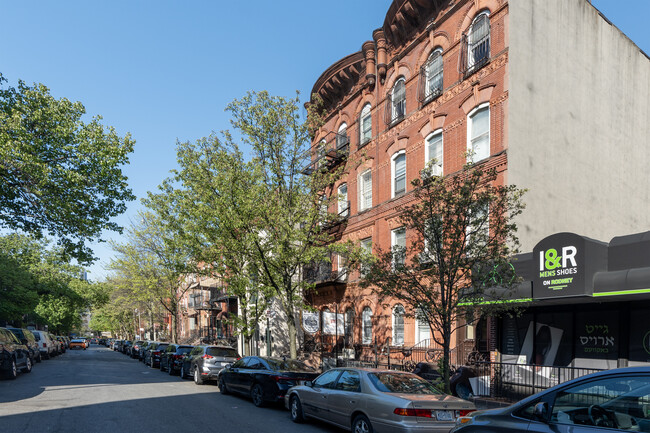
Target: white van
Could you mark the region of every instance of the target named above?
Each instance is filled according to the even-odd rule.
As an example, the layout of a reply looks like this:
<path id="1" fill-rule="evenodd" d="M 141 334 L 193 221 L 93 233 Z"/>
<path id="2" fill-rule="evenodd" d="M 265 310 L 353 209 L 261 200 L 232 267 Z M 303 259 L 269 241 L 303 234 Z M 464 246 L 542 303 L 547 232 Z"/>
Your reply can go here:
<path id="1" fill-rule="evenodd" d="M 45 359 L 48 359 L 55 354 L 55 348 L 54 343 L 51 338 L 48 332 L 44 331 L 34 330 L 32 332 L 38 345 L 41 356 L 45 357 Z"/>

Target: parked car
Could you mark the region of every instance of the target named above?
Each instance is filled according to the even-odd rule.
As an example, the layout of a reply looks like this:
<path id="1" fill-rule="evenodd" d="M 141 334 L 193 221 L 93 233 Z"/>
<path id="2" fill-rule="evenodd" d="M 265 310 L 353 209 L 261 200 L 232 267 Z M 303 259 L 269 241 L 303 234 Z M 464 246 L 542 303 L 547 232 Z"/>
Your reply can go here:
<path id="1" fill-rule="evenodd" d="M 220 392 L 226 394 L 232 392 L 250 396 L 254 404 L 259 407 L 268 402 L 275 402 L 282 401 L 287 390 L 293 386 L 305 381 L 311 381 L 319 375 L 316 371 L 300 361 L 268 357 L 248 356 L 225 368 L 219 373 L 219 384 Z"/>
<path id="2" fill-rule="evenodd" d="M 65 353 L 67 349 L 67 343 L 64 338 L 65 337 L 59 336 L 54 336 L 54 337 L 59 343 L 59 349 L 60 353 Z"/>
<path id="3" fill-rule="evenodd" d="M 466 417 L 460 418 L 452 432 L 461 433 L 484 432 L 488 431 L 511 432 L 527 431 L 541 433 L 549 432 L 562 433 L 584 433 L 623 430 L 650 432 L 650 367 L 629 367 L 598 372 L 563 383 L 522 400 L 509 407 L 491 410 L 475 412 Z"/>
<path id="4" fill-rule="evenodd" d="M 200 385 L 207 381 L 218 380 L 219 374 L 224 367 L 235 362 L 241 358 L 235 349 L 228 346 L 202 345 L 195 346 L 183 362 L 180 369 L 180 374 L 181 378 L 185 378 L 189 376 L 193 377 L 196 384 Z"/>
<path id="5" fill-rule="evenodd" d="M 45 331 L 35 330 L 32 332 L 39 346 L 40 353 L 45 359 L 49 359 L 56 354 L 55 351 L 56 350 L 55 345 L 49 333 Z"/>
<path id="6" fill-rule="evenodd" d="M 152 341 L 144 341 L 140 346 L 140 348 L 138 354 L 138 359 L 140 362 L 144 362 L 145 353 Z"/>
<path id="7" fill-rule="evenodd" d="M 161 355 L 160 362 L 160 371 L 168 371 L 171 376 L 181 371 L 180 370 L 184 360 L 189 354 L 194 347 L 190 345 L 185 345 L 169 344 L 165 350 Z"/>
<path id="8" fill-rule="evenodd" d="M 0 369 L 4 378 L 13 379 L 17 378 L 17 373 L 19 369 L 26 373 L 32 372 L 32 364 L 29 350 L 26 345 L 21 344 L 17 337 L 10 331 L 5 328 L 0 328 Z"/>
<path id="9" fill-rule="evenodd" d="M 133 342 L 133 343 L 129 354 L 131 358 L 138 358 L 139 360 L 140 352 L 140 351 L 144 342 L 143 340 L 137 340 Z"/>
<path id="10" fill-rule="evenodd" d="M 130 355 L 133 342 L 129 340 L 123 340 L 120 350 L 123 354 Z"/>
<path id="11" fill-rule="evenodd" d="M 113 341 L 112 348 L 115 351 L 121 351 L 121 348 L 123 341 L 118 339 Z"/>
<path id="12" fill-rule="evenodd" d="M 27 346 L 30 354 L 32 365 L 36 362 L 42 362 L 42 356 L 37 342 L 33 334 L 30 330 L 22 328 L 12 328 L 8 327 L 7 329 L 13 333 L 23 345 Z"/>
<path id="13" fill-rule="evenodd" d="M 162 353 L 167 347 L 169 343 L 152 342 L 148 347 L 145 357 L 145 365 L 149 365 L 152 368 L 159 368 L 160 362 L 160 357 Z"/>
<path id="14" fill-rule="evenodd" d="M 84 339 L 73 339 L 70 344 L 70 350 L 75 349 L 81 349 L 86 350 L 86 344 Z"/>
<path id="15" fill-rule="evenodd" d="M 285 396 L 285 405 L 290 411 L 291 419 L 295 422 L 302 422 L 307 418 L 315 418 L 355 432 L 425 432 L 446 433 L 454 426 L 455 420 L 475 410 L 475 404 L 441 392 L 426 380 L 413 373 L 378 369 L 354 368 L 335 368 L 325 372 L 312 381 L 290 389 Z"/>

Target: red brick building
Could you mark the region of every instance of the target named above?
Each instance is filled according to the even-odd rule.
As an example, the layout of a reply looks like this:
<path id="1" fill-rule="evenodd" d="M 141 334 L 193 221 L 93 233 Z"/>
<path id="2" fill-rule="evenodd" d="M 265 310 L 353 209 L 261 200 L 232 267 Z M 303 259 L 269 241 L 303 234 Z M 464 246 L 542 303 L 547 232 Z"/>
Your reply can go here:
<path id="1" fill-rule="evenodd" d="M 635 97 L 625 83 L 612 83 L 612 91 L 625 92 L 636 113 L 612 126 L 600 137 L 592 135 L 607 118 L 619 118 L 614 102 L 603 101 L 597 110 L 590 110 L 589 90 L 611 98 L 589 70 L 594 67 L 633 71 L 640 82 L 650 77 L 647 56 L 606 20 L 586 0 L 513 2 L 502 0 L 393 0 L 383 24 L 358 51 L 341 59 L 321 74 L 312 91 L 323 99 L 329 116 L 313 141 L 311 167 L 345 165 L 345 173 L 335 187 L 341 199 L 328 210 L 343 216 L 337 229 L 343 239 L 351 239 L 369 248 L 388 250 L 392 245 L 409 243 L 412 233 L 403 231 L 398 221 L 398 207 L 412 200 L 411 182 L 432 158 L 437 160 L 432 169 L 445 176 L 459 171 L 470 156 L 475 163 L 498 168 L 498 183 L 510 183 L 531 189 L 525 199 L 532 209 L 518 220 L 523 251 L 530 250 L 541 237 L 560 231 L 574 231 L 598 238 L 641 229 L 650 224 L 643 201 L 626 187 L 628 166 L 616 161 L 617 174 L 599 173 L 603 185 L 599 199 L 587 200 L 593 188 L 593 167 L 604 163 L 599 152 L 585 151 L 585 146 L 600 149 L 616 144 L 624 151 L 635 147 L 620 140 L 621 131 L 634 130 L 636 139 L 650 138 L 646 121 L 650 119 L 648 82 Z M 307 274 L 318 286 L 309 300 L 320 310 L 344 314 L 344 336 L 338 339 L 339 347 L 355 348 L 357 357 L 373 356 L 373 345 L 403 346 L 428 345 L 429 329 L 401 313 L 408 306 L 393 302 L 382 305 L 374 294 L 357 286 L 359 273 L 346 271 L 344 260 L 333 258 L 332 268 Z M 467 328 L 457 333 L 457 345 L 473 346 L 477 338 L 487 350 L 494 342 L 488 342 L 494 323 L 475 329 Z M 613 212 L 599 200 L 611 200 L 614 208 L 627 199 L 630 218 L 623 222 L 613 217 L 598 221 L 584 216 Z M 548 174 L 571 183 L 567 188 L 546 188 Z M 637 162 L 627 162 L 633 172 Z M 577 36 L 571 26 L 580 27 Z"/>

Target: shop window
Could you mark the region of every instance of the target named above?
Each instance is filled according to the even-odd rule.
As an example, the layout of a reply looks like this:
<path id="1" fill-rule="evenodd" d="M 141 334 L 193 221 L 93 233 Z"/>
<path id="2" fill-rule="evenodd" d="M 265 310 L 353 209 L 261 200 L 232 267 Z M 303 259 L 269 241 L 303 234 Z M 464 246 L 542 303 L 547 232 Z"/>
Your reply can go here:
<path id="1" fill-rule="evenodd" d="M 392 192 L 391 196 L 394 197 L 403 194 L 406 190 L 406 155 L 405 151 L 401 151 L 392 156 L 392 177 L 393 181 L 392 184 Z"/>
<path id="2" fill-rule="evenodd" d="M 372 170 L 368 169 L 360 175 L 358 185 L 359 183 L 359 210 L 362 211 L 368 209 L 372 207 L 372 176 L 371 171 Z"/>
<path id="3" fill-rule="evenodd" d="M 470 112 L 468 116 L 468 138 L 467 149 L 469 162 L 475 163 L 484 159 L 490 156 L 490 113 L 489 104 L 486 103 L 481 105 Z"/>
<path id="4" fill-rule="evenodd" d="M 442 49 L 435 49 L 432 53 L 426 63 L 421 67 L 420 74 L 420 80 L 419 99 L 422 104 L 426 104 L 442 94 L 443 86 L 443 66 Z"/>
<path id="5" fill-rule="evenodd" d="M 393 308 L 392 321 L 392 327 L 393 331 L 392 340 L 393 345 L 400 346 L 404 344 L 404 320 L 405 312 L 404 308 L 400 303 Z"/>
<path id="6" fill-rule="evenodd" d="M 426 139 L 425 156 L 425 164 L 429 165 L 431 169 L 431 174 L 435 176 L 443 176 L 443 136 L 442 129 L 439 129 L 430 134 Z"/>
<path id="7" fill-rule="evenodd" d="M 365 307 L 362 312 L 362 344 L 372 344 L 372 311 L 369 307 Z"/>
<path id="8" fill-rule="evenodd" d="M 361 111 L 359 123 L 360 127 L 360 138 L 359 145 L 360 147 L 366 144 L 371 140 L 372 134 L 372 127 L 371 106 L 370 104 L 366 104 Z"/>

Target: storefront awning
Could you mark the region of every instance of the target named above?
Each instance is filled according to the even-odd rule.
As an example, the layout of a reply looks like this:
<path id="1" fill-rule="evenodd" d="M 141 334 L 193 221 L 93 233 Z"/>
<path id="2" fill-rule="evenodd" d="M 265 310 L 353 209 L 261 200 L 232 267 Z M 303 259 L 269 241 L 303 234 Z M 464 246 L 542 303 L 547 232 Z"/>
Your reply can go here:
<path id="1" fill-rule="evenodd" d="M 650 267 L 638 268 L 607 272 L 597 272 L 594 277 L 594 291 L 593 296 L 599 298 L 613 296 L 623 296 L 627 297 L 634 296 L 645 295 L 650 294 Z"/>

